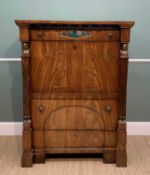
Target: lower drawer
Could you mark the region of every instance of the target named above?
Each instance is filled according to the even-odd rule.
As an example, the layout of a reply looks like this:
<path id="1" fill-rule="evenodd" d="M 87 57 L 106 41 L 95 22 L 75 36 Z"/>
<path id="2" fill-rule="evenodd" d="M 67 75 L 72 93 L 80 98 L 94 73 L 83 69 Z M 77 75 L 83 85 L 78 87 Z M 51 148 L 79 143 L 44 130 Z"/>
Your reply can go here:
<path id="1" fill-rule="evenodd" d="M 45 134 L 45 145 L 47 148 L 50 147 L 103 147 L 104 145 L 104 134 L 102 132 L 92 131 L 46 131 Z"/>
<path id="2" fill-rule="evenodd" d="M 59 129 L 66 130 L 110 130 L 108 131 L 116 130 L 117 126 L 118 110 L 118 104 L 117 100 L 78 100 L 74 99 L 70 100 L 49 100 L 42 99 L 38 100 L 32 100 L 32 126 L 34 130 L 55 130 Z"/>
<path id="3" fill-rule="evenodd" d="M 65 130 L 40 130 L 37 131 L 33 131 L 33 145 L 35 149 L 50 148 L 87 148 L 97 148 L 95 147 L 101 148 L 105 147 L 109 148 L 113 148 L 116 147 L 116 132 L 102 131 L 89 131 L 83 130 L 85 131 Z"/>

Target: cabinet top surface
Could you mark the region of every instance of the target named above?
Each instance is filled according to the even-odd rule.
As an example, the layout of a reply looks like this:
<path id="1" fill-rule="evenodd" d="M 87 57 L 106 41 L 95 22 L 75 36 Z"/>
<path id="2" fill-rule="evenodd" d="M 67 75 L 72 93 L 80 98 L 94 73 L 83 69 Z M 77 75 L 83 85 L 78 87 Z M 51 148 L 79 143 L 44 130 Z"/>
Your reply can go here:
<path id="1" fill-rule="evenodd" d="M 47 24 L 45 25 L 50 24 L 74 24 L 78 25 L 87 24 L 92 24 L 95 25 L 93 24 L 97 25 L 95 24 L 104 25 L 117 25 L 121 28 L 130 28 L 134 25 L 134 21 L 60 21 L 44 20 L 15 20 L 15 22 L 18 26 L 22 27 L 29 26 L 33 24 Z"/>

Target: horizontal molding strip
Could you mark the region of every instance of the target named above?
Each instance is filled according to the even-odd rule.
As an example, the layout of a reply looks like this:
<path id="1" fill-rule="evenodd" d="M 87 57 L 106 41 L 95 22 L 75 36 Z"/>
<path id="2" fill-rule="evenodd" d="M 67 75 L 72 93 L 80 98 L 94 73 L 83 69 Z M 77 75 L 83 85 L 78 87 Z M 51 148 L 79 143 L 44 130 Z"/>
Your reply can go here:
<path id="1" fill-rule="evenodd" d="M 141 59 L 143 58 L 137 59 L 131 58 L 130 57 L 129 62 L 134 63 L 150 63 L 150 58 L 145 58 Z M 21 60 L 21 58 L 0 58 L 0 62 L 20 62 Z"/>
<path id="2" fill-rule="evenodd" d="M 150 122 L 127 122 L 127 134 L 130 135 L 149 135 L 150 137 Z M 17 135 L 21 135 L 22 133 L 22 122 L 0 122 L 0 136 L 13 135 L 11 136 Z"/>
<path id="3" fill-rule="evenodd" d="M 144 59 L 146 58 L 141 59 L 137 59 L 131 58 L 130 57 L 129 62 L 134 63 L 148 63 L 149 62 L 150 64 L 150 58 Z"/>
<path id="4" fill-rule="evenodd" d="M 20 62 L 21 60 L 21 58 L 0 58 L 0 62 Z"/>

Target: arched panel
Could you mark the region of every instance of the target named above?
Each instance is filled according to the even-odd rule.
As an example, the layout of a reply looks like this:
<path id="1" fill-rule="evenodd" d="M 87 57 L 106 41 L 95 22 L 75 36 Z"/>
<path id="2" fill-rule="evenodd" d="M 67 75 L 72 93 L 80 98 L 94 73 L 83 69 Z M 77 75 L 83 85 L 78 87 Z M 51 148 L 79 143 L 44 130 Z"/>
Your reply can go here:
<path id="1" fill-rule="evenodd" d="M 57 108 L 49 113 L 45 121 L 44 128 L 45 130 L 54 129 L 69 129 L 90 130 L 104 130 L 105 128 L 105 124 L 102 115 L 95 110 L 86 106 L 81 106 L 74 105 L 70 106 L 66 106 L 58 108 Z"/>

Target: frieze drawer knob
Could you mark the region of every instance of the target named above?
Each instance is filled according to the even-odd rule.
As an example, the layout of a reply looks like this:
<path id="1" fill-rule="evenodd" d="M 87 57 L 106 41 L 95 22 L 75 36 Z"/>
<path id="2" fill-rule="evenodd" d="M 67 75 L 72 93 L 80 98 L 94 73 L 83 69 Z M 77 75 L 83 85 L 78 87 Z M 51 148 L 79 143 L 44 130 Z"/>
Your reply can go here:
<path id="1" fill-rule="evenodd" d="M 44 37 L 44 36 L 43 32 L 38 32 L 37 37 L 38 35 L 38 39 L 42 40 Z"/>
<path id="2" fill-rule="evenodd" d="M 44 107 L 42 106 L 39 107 L 39 112 L 43 112 L 44 111 Z"/>
<path id="3" fill-rule="evenodd" d="M 108 35 L 109 39 L 112 39 L 112 35 L 113 36 L 112 32 L 109 32 Z"/>

